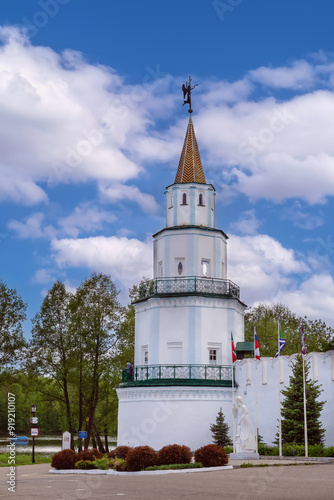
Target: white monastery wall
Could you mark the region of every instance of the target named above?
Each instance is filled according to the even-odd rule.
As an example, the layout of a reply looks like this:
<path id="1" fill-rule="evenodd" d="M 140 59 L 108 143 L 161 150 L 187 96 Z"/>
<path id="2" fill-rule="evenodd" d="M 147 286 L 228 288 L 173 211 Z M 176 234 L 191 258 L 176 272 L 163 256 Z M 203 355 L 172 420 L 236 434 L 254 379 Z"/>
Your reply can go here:
<path id="1" fill-rule="evenodd" d="M 239 386 L 236 394 L 242 396 L 252 418 L 253 423 L 255 427 L 255 390 L 257 393 L 258 408 L 257 415 L 259 431 L 266 443 L 270 444 L 275 440 L 275 436 L 278 430 L 279 387 L 283 389 L 289 386 L 289 378 L 292 374 L 292 366 L 295 356 L 282 356 L 278 358 L 263 358 L 259 361 L 252 359 L 245 359 L 235 363 L 235 370 L 236 381 Z M 309 353 L 306 357 L 306 361 L 310 363 L 309 378 L 321 384 L 323 391 L 318 401 L 326 401 L 321 415 L 321 419 L 324 429 L 326 429 L 325 442 L 327 446 L 334 445 L 334 421 L 333 417 L 334 407 L 334 351 L 329 351 L 325 353 Z"/>

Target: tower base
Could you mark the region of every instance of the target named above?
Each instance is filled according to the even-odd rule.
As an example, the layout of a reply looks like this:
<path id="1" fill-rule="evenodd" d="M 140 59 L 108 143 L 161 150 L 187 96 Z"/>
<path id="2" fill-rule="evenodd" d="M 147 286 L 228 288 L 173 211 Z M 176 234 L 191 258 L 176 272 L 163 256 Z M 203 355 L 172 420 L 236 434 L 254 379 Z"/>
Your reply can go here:
<path id="1" fill-rule="evenodd" d="M 212 434 L 210 430 L 210 425 L 215 423 L 218 412 L 221 407 L 232 436 L 232 388 L 193 386 L 133 387 L 116 388 L 119 401 L 117 446 L 138 446 L 149 445 L 157 451 L 166 445 L 173 444 L 187 445 L 192 451 L 213 442 Z"/>

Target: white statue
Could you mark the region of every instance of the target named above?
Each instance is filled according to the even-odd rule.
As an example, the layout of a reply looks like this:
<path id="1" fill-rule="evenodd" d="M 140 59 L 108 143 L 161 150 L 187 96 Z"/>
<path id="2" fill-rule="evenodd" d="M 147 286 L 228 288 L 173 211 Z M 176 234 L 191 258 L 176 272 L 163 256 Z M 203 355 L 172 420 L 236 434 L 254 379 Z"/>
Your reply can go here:
<path id="1" fill-rule="evenodd" d="M 256 442 L 251 421 L 248 410 L 241 396 L 236 397 L 236 405 L 233 405 L 233 415 L 236 421 L 236 453 L 245 453 L 256 452 Z"/>

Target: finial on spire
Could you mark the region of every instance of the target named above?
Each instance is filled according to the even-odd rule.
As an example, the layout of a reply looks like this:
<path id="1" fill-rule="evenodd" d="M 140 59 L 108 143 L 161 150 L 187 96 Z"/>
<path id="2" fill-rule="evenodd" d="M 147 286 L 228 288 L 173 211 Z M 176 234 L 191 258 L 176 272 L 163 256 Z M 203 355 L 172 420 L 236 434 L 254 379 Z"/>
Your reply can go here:
<path id="1" fill-rule="evenodd" d="M 188 104 L 189 104 L 189 107 L 188 112 L 191 114 L 193 111 L 191 107 L 191 91 L 199 84 L 197 84 L 192 87 L 191 84 L 191 80 L 192 82 L 191 76 L 189 76 L 189 81 L 182 85 L 183 95 L 184 101 L 183 105 Z M 187 99 L 186 97 L 187 95 Z"/>

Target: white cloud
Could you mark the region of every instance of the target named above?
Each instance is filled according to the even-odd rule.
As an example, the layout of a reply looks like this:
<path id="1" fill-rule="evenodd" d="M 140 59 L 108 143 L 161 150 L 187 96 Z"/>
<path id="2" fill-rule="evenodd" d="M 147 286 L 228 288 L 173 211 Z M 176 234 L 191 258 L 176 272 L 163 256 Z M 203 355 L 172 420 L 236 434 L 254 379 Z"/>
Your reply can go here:
<path id="1" fill-rule="evenodd" d="M 100 184 L 100 192 L 102 197 L 114 203 L 118 202 L 122 200 L 129 200 L 136 203 L 140 206 L 144 213 L 151 214 L 158 213 L 159 207 L 153 196 L 146 193 L 142 193 L 136 186 L 131 186 L 119 184 L 115 184 L 111 185 L 106 184 L 104 185 Z"/>
<path id="2" fill-rule="evenodd" d="M 45 284 L 50 283 L 56 281 L 55 277 L 51 271 L 47 269 L 38 269 L 35 273 L 33 280 L 34 283 L 41 284 Z"/>
<path id="3" fill-rule="evenodd" d="M 45 215 L 39 212 L 33 214 L 25 219 L 24 222 L 13 220 L 8 223 L 8 228 L 16 232 L 17 236 L 24 239 L 27 238 L 37 239 L 38 238 L 50 238 L 54 236 L 56 232 L 52 226 L 42 224 L 44 223 Z"/>
<path id="4" fill-rule="evenodd" d="M 33 46 L 17 28 L 0 28 L 3 44 L 0 48 L 0 105 L 1 109 L 0 136 L 2 148 L 0 183 L 0 200 L 9 199 L 17 203 L 34 204 L 47 201 L 48 195 L 43 183 L 72 183 L 95 181 L 103 194 L 115 201 L 134 197 L 146 213 L 153 213 L 158 209 L 152 195 L 140 192 L 136 182 L 143 170 L 156 162 L 176 162 L 181 150 L 186 120 L 172 120 L 167 130 L 157 130 L 156 121 L 163 117 L 170 119 L 176 104 L 175 79 L 151 68 L 141 84 L 129 85 L 111 68 L 87 63 L 80 53 L 68 50 L 58 54 L 48 47 Z M 204 165 L 228 175 L 230 188 L 253 199 L 265 198 L 275 201 L 298 198 L 312 204 L 326 202 L 326 197 L 334 195 L 334 142 L 332 138 L 332 124 L 334 112 L 334 96 L 332 92 L 333 56 L 318 54 L 316 59 L 294 61 L 291 65 L 274 68 L 263 67 L 252 70 L 238 81 L 205 81 L 205 93 L 198 93 L 198 110 L 194 121 Z M 273 96 L 259 100 L 256 93 L 261 83 L 272 89 L 282 88 L 299 91 L 294 98 L 276 100 Z M 317 85 L 330 90 L 309 91 Z M 161 107 L 161 92 L 165 97 Z"/>
<path id="5" fill-rule="evenodd" d="M 139 283 L 143 276 L 150 277 L 152 273 L 152 242 L 143 242 L 136 239 L 129 239 L 125 237 L 110 237 L 98 236 L 79 239 L 67 239 L 53 240 L 51 244 L 54 257 L 57 264 L 60 268 L 73 267 L 84 267 L 99 272 L 104 272 L 108 274 L 120 284 L 127 288 L 134 284 Z"/>
<path id="6" fill-rule="evenodd" d="M 313 214 L 309 212 L 304 211 L 302 207 L 300 202 L 296 201 L 291 207 L 284 207 L 281 211 L 281 218 L 284 220 L 288 220 L 292 222 L 294 226 L 299 227 L 303 229 L 309 230 L 313 230 L 323 225 L 324 223 L 324 219 L 322 215 Z"/>
<path id="7" fill-rule="evenodd" d="M 271 299 L 277 294 L 279 290 L 286 290 L 293 285 L 293 278 L 309 271 L 309 267 L 307 263 L 297 258 L 294 250 L 284 248 L 280 242 L 273 238 L 267 235 L 243 236 L 232 235 L 229 240 L 228 250 L 229 274 L 229 278 L 240 286 L 241 290 L 241 298 L 250 305 L 255 301 L 263 302 Z"/>
<path id="8" fill-rule="evenodd" d="M 0 187 L 0 199 L 11 199 L 17 203 L 32 204 L 48 200 L 46 193 L 38 184 L 46 180 L 52 183 L 94 180 L 98 182 L 108 181 L 125 182 L 138 176 L 143 167 L 123 152 L 131 142 L 132 135 L 143 131 L 151 122 L 146 106 L 159 86 L 151 84 L 127 86 L 111 68 L 88 64 L 79 53 L 68 50 L 59 55 L 47 47 L 36 47 L 16 28 L 0 28 L 3 44 L 0 48 L 0 103 L 2 118 L 0 124 L 0 136 L 2 145 Z"/>
<path id="9" fill-rule="evenodd" d="M 280 301 L 285 303 L 297 314 L 304 317 L 305 315 L 311 319 L 320 319 L 330 326 L 334 327 L 334 318 L 333 314 L 334 306 L 334 281 L 332 276 L 328 274 L 317 274 L 312 276 L 301 284 L 300 288 L 293 290 L 288 289 L 274 297 L 274 301 Z"/>
<path id="10" fill-rule="evenodd" d="M 74 212 L 69 215 L 58 220 L 58 224 L 60 228 L 61 233 L 76 238 L 81 232 L 94 232 L 103 229 L 104 222 L 112 223 L 117 219 L 115 215 L 107 211 L 98 209 L 99 208 L 88 203 L 84 203 L 75 208 Z"/>
<path id="11" fill-rule="evenodd" d="M 315 75 L 315 70 L 308 62 L 301 60 L 293 63 L 290 67 L 284 66 L 276 68 L 261 67 L 249 73 L 251 79 L 258 82 L 271 87 L 287 88 L 291 89 L 308 88 L 314 83 Z"/>
<path id="12" fill-rule="evenodd" d="M 239 233 L 252 235 L 257 233 L 258 228 L 259 228 L 262 222 L 257 219 L 254 208 L 241 213 L 239 220 L 231 224 L 231 230 Z"/>

